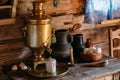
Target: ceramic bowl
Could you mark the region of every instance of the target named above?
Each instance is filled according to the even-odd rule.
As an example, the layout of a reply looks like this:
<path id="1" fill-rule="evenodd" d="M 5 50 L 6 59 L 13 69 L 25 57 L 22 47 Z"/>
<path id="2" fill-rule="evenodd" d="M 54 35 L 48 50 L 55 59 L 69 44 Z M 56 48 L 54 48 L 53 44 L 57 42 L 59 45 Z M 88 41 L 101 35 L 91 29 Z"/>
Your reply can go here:
<path id="1" fill-rule="evenodd" d="M 80 54 L 80 58 L 85 61 L 92 62 L 100 61 L 102 59 L 103 55 L 101 54 Z"/>

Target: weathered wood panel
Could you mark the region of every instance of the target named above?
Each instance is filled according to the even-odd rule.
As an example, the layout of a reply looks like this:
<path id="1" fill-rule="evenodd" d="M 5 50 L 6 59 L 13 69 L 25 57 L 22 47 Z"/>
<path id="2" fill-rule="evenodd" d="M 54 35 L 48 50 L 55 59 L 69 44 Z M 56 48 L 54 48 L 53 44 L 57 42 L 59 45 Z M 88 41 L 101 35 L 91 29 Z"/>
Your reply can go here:
<path id="1" fill-rule="evenodd" d="M 83 11 L 84 4 L 84 0 L 59 0 L 59 3 L 57 7 L 54 6 L 53 1 L 54 0 L 45 0 L 44 8 L 45 10 L 46 15 L 60 15 L 69 14 L 73 14 L 78 13 Z M 21 15 L 25 14 L 23 15 L 30 14 L 32 9 L 33 9 L 31 1 L 34 1 L 32 0 L 19 0 L 19 3 L 17 9 L 18 7 L 18 11 L 17 14 Z"/>
<path id="2" fill-rule="evenodd" d="M 17 25 L 19 24 L 15 23 L 17 24 L 9 25 L 0 26 L 0 41 L 13 39 L 22 38 L 23 36 L 21 33 L 19 27 L 21 27 Z"/>
<path id="3" fill-rule="evenodd" d="M 18 34 L 20 32 L 16 31 L 16 29 L 17 31 L 16 26 L 12 27 L 7 27 L 9 26 L 0 28 L 0 35 L 1 33 L 0 38 L 1 42 L 3 40 L 13 39 L 22 37 Z"/>
<path id="4" fill-rule="evenodd" d="M 49 0 L 45 0 L 47 1 L 44 7 L 46 12 L 46 14 L 53 14 L 51 15 L 56 14 L 68 14 L 75 13 L 82 12 L 82 9 L 81 9 L 83 5 L 83 0 L 59 0 L 60 2 L 58 6 L 56 7 L 53 6 L 53 1 Z M 49 7 L 48 8 L 48 6 L 49 6 Z"/>
<path id="5" fill-rule="evenodd" d="M 23 43 L 21 39 L 20 41 L 16 41 L 5 43 L 0 43 L 0 52 L 9 51 L 19 49 L 21 49 L 25 47 L 24 41 Z"/>
<path id="6" fill-rule="evenodd" d="M 28 49 L 25 43 L 23 35 L 21 30 L 23 30 L 21 29 L 25 26 L 24 24 L 24 20 L 18 19 L 20 20 L 16 21 L 16 23 L 11 25 L 6 25 L 0 26 L 0 65 L 4 65 L 14 63 L 19 61 L 24 58 L 28 56 L 30 56 L 31 51 L 30 51 L 29 47 Z"/>
<path id="7" fill-rule="evenodd" d="M 28 57 L 29 57 L 31 52 L 29 48 L 23 48 L 21 49 L 17 49 L 8 51 L 0 52 L 0 65 L 8 65 L 17 63 Z"/>

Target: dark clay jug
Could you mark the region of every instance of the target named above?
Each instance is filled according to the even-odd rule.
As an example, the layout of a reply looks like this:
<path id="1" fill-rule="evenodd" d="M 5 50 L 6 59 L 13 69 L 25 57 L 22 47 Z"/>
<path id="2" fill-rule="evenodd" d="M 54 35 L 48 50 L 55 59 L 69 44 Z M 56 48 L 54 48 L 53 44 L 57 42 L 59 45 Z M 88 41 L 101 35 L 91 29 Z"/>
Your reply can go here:
<path id="1" fill-rule="evenodd" d="M 72 37 L 69 35 L 68 30 L 62 29 L 58 30 L 56 30 L 55 33 L 56 38 L 56 42 L 53 46 L 52 50 L 53 48 L 53 51 L 52 56 L 58 60 L 61 61 L 69 60 L 68 59 L 70 55 L 70 48 L 72 48 L 71 44 L 72 40 Z"/>
<path id="2" fill-rule="evenodd" d="M 72 44 L 74 56 L 75 58 L 79 58 L 80 57 L 80 53 L 82 53 L 84 48 L 85 48 L 85 44 L 83 40 L 83 34 L 76 34 L 74 35 L 73 36 L 73 40 Z"/>

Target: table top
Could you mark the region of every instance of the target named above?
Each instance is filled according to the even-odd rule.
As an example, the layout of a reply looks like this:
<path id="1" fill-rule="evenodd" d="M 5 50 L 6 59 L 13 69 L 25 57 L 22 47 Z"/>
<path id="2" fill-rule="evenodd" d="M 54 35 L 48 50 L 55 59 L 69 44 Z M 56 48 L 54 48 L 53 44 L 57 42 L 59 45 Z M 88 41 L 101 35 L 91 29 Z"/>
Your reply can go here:
<path id="1" fill-rule="evenodd" d="M 64 75 L 58 77 L 54 77 L 42 79 L 43 80 L 81 80 L 91 78 L 98 77 L 102 76 L 116 73 L 120 71 L 120 59 L 108 57 L 109 56 L 104 56 L 102 60 L 97 62 L 90 62 L 80 63 L 76 63 L 74 66 L 68 67 L 68 72 Z M 13 71 L 9 73 L 8 71 L 9 76 L 13 76 L 11 77 L 15 79 L 14 80 L 22 79 L 23 80 L 39 80 L 42 78 L 34 77 L 26 73 L 26 71 Z M 107 66 L 101 65 L 97 65 L 100 64 L 106 60 L 108 60 L 108 64 Z"/>

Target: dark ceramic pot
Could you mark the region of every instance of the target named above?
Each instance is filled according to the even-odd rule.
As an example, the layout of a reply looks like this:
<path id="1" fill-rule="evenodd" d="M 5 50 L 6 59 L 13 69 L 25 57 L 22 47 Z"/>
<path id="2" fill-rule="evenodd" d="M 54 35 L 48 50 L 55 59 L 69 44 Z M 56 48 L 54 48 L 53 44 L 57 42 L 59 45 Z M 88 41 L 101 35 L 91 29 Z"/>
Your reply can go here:
<path id="1" fill-rule="evenodd" d="M 69 35 L 68 30 L 62 29 L 58 30 L 56 30 L 55 33 L 56 39 L 56 43 L 54 44 L 52 50 L 53 48 L 53 51 L 52 56 L 58 60 L 62 61 L 69 58 L 70 54 L 70 48 L 72 48 L 71 44 L 72 40 L 72 37 Z"/>
<path id="2" fill-rule="evenodd" d="M 76 34 L 74 35 L 73 36 L 73 40 L 72 44 L 74 56 L 75 58 L 79 58 L 80 57 L 80 53 L 83 53 L 83 49 L 85 48 L 85 44 L 83 40 L 83 34 Z"/>

